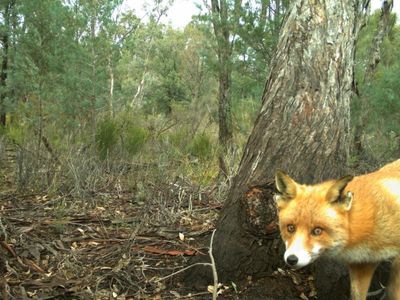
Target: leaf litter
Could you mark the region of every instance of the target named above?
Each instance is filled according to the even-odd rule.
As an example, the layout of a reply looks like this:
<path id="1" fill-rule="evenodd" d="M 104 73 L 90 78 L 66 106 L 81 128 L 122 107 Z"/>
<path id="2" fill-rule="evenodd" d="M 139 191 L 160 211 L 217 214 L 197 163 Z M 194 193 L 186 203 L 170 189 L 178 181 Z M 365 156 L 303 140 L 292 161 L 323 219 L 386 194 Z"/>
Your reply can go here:
<path id="1" fill-rule="evenodd" d="M 135 190 L 103 192 L 91 193 L 87 198 L 79 199 L 64 195 L 30 194 L 20 195 L 10 188 L 0 196 L 0 294 L 2 299 L 124 299 L 210 299 L 211 288 L 206 286 L 201 292 L 185 286 L 178 276 L 169 276 L 188 266 L 190 257 L 208 252 L 209 240 L 222 205 L 213 194 L 214 189 L 202 189 L 184 181 L 150 185 L 145 200 L 142 194 L 138 202 Z M 292 295 L 313 299 L 315 294 L 311 278 L 298 275 L 289 270 L 280 270 L 263 279 L 224 284 L 218 287 L 219 299 L 277 299 L 275 295 L 289 295 L 285 299 L 293 299 Z"/>
<path id="2" fill-rule="evenodd" d="M 2 299 L 56 299 L 60 298 L 77 299 L 168 299 L 197 297 L 187 290 L 173 277 L 161 283 L 156 280 L 186 266 L 188 257 L 207 252 L 207 244 L 203 243 L 202 238 L 210 234 L 214 227 L 221 204 L 203 196 L 201 201 L 194 201 L 193 187 L 187 184 L 185 193 L 174 183 L 173 188 L 158 186 L 144 203 L 135 203 L 135 190 L 115 193 L 95 193 L 86 199 L 75 199 L 60 195 L 18 195 L 17 193 L 0 195 L 0 263 L 1 279 L 0 286 Z"/>

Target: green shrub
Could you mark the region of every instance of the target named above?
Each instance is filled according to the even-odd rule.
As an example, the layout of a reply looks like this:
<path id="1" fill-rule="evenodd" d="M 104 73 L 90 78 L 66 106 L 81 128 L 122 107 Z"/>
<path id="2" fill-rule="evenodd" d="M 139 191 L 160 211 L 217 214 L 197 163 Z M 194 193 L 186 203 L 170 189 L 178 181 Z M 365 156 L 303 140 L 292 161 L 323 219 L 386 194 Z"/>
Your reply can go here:
<path id="1" fill-rule="evenodd" d="M 189 154 L 198 158 L 201 160 L 205 160 L 210 158 L 212 155 L 213 151 L 213 147 L 211 139 L 207 134 L 203 133 L 195 135 L 193 139 L 189 145 L 188 150 Z"/>
<path id="2" fill-rule="evenodd" d="M 148 140 L 149 134 L 148 130 L 142 127 L 135 125 L 131 125 L 126 128 L 125 139 L 125 148 L 128 153 L 132 155 L 134 155 L 141 151 L 147 140 Z"/>
<path id="3" fill-rule="evenodd" d="M 189 128 L 179 128 L 179 130 L 172 132 L 168 135 L 168 139 L 171 145 L 181 150 L 182 149 L 186 148 L 189 141 L 190 133 L 188 129 Z"/>
<path id="4" fill-rule="evenodd" d="M 114 149 L 116 144 L 118 140 L 118 128 L 116 123 L 112 120 L 104 120 L 99 123 L 95 137 L 96 144 L 99 155 L 101 159 L 105 159 L 108 155 Z"/>
<path id="5" fill-rule="evenodd" d="M 7 132 L 6 131 L 6 136 L 14 143 L 18 145 L 22 145 L 24 143 L 26 135 L 26 131 L 25 128 L 17 126 L 10 126 Z M 3 129 L 2 132 L 4 132 Z"/>

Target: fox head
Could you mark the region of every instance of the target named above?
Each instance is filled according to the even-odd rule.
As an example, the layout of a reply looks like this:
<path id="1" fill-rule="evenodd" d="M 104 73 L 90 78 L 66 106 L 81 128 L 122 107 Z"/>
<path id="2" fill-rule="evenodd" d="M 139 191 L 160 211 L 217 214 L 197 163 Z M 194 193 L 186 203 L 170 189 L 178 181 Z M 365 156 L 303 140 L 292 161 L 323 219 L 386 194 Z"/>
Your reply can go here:
<path id="1" fill-rule="evenodd" d="M 275 181 L 278 192 L 274 197 L 278 208 L 279 224 L 281 235 L 286 246 L 286 250 L 284 256 L 285 262 L 293 268 L 301 268 L 311 263 L 323 253 L 329 253 L 333 254 L 343 248 L 348 238 L 348 214 L 351 209 L 353 196 L 351 192 L 343 193 L 346 186 L 353 178 L 353 176 L 346 176 L 337 180 L 329 181 L 315 185 L 303 185 L 299 184 L 282 171 L 276 171 Z"/>

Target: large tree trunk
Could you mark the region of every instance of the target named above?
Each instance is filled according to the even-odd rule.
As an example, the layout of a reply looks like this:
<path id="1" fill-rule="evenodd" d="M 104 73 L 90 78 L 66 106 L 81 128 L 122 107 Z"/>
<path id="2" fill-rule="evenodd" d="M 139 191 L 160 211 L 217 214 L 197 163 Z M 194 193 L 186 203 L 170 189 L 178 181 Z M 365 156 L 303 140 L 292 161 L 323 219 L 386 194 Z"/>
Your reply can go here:
<path id="1" fill-rule="evenodd" d="M 274 172 L 278 169 L 284 169 L 301 182 L 309 183 L 346 174 L 349 144 L 349 128 L 350 112 L 349 105 L 353 87 L 353 73 L 355 42 L 362 22 L 364 11 L 364 1 L 348 0 L 327 0 L 319 1 L 297 0 L 292 3 L 281 32 L 275 56 L 271 63 L 270 74 L 265 87 L 262 106 L 244 151 L 240 166 L 221 213 L 214 241 L 214 251 L 219 277 L 223 280 L 237 280 L 247 275 L 260 276 L 269 273 L 283 264 L 283 246 L 279 236 L 275 206 L 272 200 Z"/>

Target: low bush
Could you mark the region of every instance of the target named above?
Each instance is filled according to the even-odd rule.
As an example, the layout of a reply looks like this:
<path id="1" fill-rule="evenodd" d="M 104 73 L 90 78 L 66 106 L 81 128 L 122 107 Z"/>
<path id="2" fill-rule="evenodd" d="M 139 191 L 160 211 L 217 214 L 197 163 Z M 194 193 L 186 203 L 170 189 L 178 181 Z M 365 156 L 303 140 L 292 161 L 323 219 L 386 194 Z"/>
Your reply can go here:
<path id="1" fill-rule="evenodd" d="M 209 137 L 206 133 L 202 133 L 194 136 L 191 142 L 188 147 L 188 150 L 189 154 L 200 159 L 201 160 L 205 160 L 210 159 L 213 153 L 213 145 L 210 136 Z"/>
<path id="2" fill-rule="evenodd" d="M 117 123 L 113 120 L 105 119 L 99 123 L 97 129 L 95 137 L 96 144 L 97 148 L 100 158 L 104 160 L 111 153 L 118 141 L 119 133 Z"/>
<path id="3" fill-rule="evenodd" d="M 140 152 L 147 141 L 149 137 L 149 131 L 146 129 L 142 127 L 135 125 L 131 125 L 127 126 L 124 131 L 125 138 L 124 139 L 124 147 L 127 152 L 131 155 L 134 155 Z"/>

